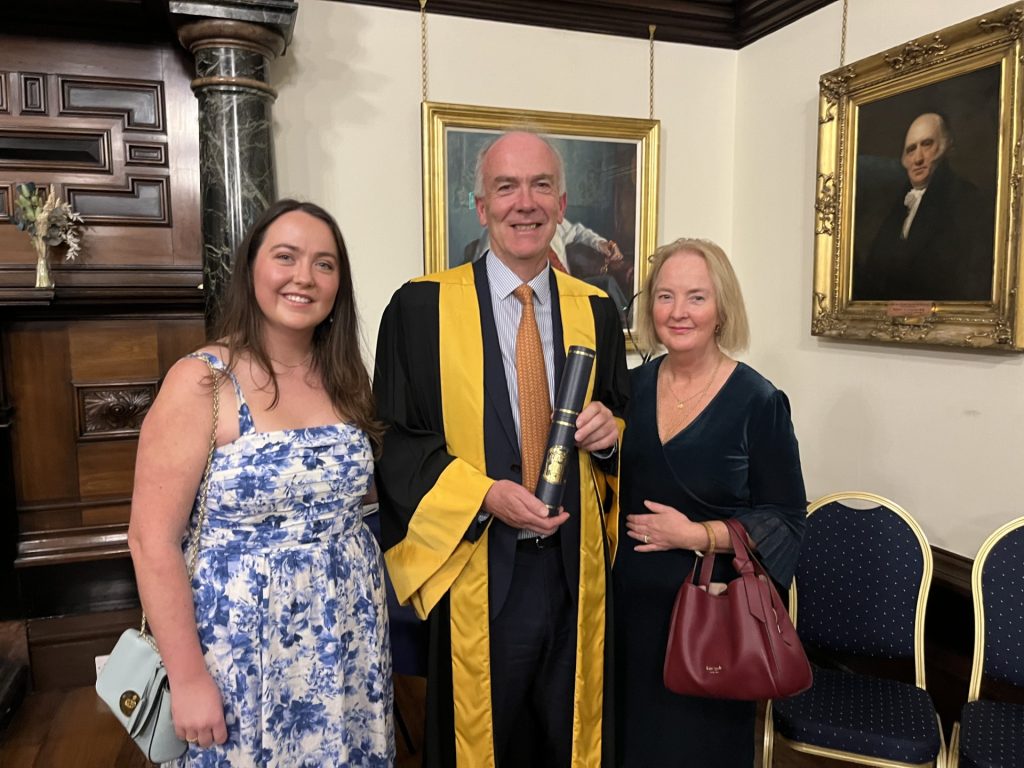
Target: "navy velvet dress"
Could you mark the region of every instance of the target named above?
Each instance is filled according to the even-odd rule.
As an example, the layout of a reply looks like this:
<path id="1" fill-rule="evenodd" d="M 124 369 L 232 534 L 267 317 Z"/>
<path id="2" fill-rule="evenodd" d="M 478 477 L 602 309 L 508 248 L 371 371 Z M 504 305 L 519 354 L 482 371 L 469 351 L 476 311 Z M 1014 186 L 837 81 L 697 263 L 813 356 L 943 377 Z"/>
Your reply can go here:
<path id="1" fill-rule="evenodd" d="M 693 566 L 695 554 L 689 550 L 644 553 L 634 551 L 638 542 L 626 535 L 625 514 L 645 514 L 644 499 L 673 506 L 695 521 L 738 518 L 756 544 L 756 553 L 777 584 L 789 585 L 797 562 L 807 502 L 787 397 L 751 368 L 740 362 L 710 404 L 685 428 L 662 446 L 657 429 L 657 378 L 663 356 L 631 371 L 632 394 L 627 412 L 621 469 L 622 495 L 619 547 L 613 571 L 615 593 L 616 715 L 618 719 L 617 754 L 619 768 L 751 768 L 754 758 L 755 703 L 679 696 L 663 686 L 662 670 L 670 616 L 678 588 Z M 730 558 L 718 556 L 713 580 L 728 581 L 735 577 Z"/>

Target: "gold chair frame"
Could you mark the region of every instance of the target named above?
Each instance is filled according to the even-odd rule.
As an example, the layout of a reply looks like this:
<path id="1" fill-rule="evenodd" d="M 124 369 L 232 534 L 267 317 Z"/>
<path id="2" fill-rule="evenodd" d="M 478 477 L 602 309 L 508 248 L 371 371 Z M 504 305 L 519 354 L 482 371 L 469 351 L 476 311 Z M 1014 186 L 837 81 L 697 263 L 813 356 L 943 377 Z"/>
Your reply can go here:
<path id="1" fill-rule="evenodd" d="M 984 604 L 982 590 L 982 574 L 989 555 L 999 541 L 1013 531 L 1024 526 L 1024 516 L 1007 523 L 996 530 L 984 541 L 975 558 L 971 576 L 975 626 L 974 649 L 971 674 L 968 691 L 967 704 L 979 700 L 983 674 L 985 637 Z M 958 768 L 959 764 L 960 721 L 953 724 L 946 768 Z"/>

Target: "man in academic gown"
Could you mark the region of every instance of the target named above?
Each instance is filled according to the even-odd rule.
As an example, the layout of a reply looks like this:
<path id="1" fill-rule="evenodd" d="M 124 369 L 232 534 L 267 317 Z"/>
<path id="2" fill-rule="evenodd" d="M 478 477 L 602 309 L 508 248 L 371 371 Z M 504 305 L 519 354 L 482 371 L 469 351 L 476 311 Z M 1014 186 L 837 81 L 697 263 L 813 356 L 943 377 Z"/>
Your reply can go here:
<path id="1" fill-rule="evenodd" d="M 619 313 L 603 291 L 548 266 L 549 245 L 567 204 L 562 161 L 548 143 L 534 134 L 512 133 L 500 137 L 480 154 L 476 195 L 478 215 L 491 234 L 491 248 L 483 260 L 409 282 L 396 292 L 381 321 L 374 386 L 380 417 L 387 426 L 377 477 L 387 567 L 400 602 L 409 602 L 431 624 L 425 765 L 431 768 L 462 766 L 585 768 L 611 764 L 610 638 L 605 633 L 611 622 L 607 585 L 616 532 L 618 446 L 628 386 Z M 549 404 L 558 387 L 568 347 L 581 344 L 597 351 L 586 404 L 576 423 L 577 460 L 568 465 L 563 511 L 553 518 L 527 487 L 520 444 L 521 420 L 515 341 L 530 299 L 543 352 Z M 529 299 L 514 295 L 529 284 Z"/>

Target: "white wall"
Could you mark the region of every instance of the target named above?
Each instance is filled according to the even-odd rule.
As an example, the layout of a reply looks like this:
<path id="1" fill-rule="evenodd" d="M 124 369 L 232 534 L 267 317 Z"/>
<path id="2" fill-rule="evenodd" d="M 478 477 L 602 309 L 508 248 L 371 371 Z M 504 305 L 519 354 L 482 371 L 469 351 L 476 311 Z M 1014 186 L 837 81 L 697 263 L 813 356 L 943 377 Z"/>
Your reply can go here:
<path id="1" fill-rule="evenodd" d="M 715 238 L 734 258 L 751 312 L 754 338 L 747 359 L 791 396 L 810 497 L 841 489 L 872 490 L 898 500 L 921 521 L 932 543 L 971 557 L 987 533 L 1024 511 L 1011 492 L 1016 460 L 1024 451 L 1024 358 L 892 348 L 815 339 L 809 335 L 818 75 L 837 66 L 842 3 L 837 2 L 738 52 L 660 43 L 656 45 L 656 115 L 662 122 L 659 242 L 685 234 Z M 323 203 L 338 217 L 351 253 L 365 335 L 372 350 L 379 316 L 395 287 L 423 270 L 422 242 L 419 14 L 318 0 L 303 0 L 292 46 L 271 72 L 280 96 L 274 108 L 279 191 Z M 647 117 L 647 41 L 429 15 L 431 101 L 636 117 Z M 853 61 L 989 9 L 993 0 L 855 0 L 849 12 L 848 61 Z"/>
<path id="2" fill-rule="evenodd" d="M 919 520 L 932 544 L 972 557 L 989 532 L 1024 512 L 1015 484 L 1024 450 L 1024 357 L 936 351 L 827 340 L 810 337 L 813 254 L 813 209 L 817 135 L 816 114 L 819 75 L 838 66 L 842 2 L 837 2 L 740 51 L 738 70 L 733 254 L 746 291 L 755 337 L 749 361 L 790 394 L 810 497 L 838 490 L 870 490 L 898 501 Z M 999 0 L 855 0 L 849 9 L 847 59 L 848 63 L 993 9 Z"/>
<path id="3" fill-rule="evenodd" d="M 302 0 L 290 51 L 274 65 L 270 80 L 280 92 L 274 111 L 279 194 L 294 195 L 321 203 L 337 216 L 351 254 L 365 335 L 373 349 L 379 318 L 393 291 L 406 279 L 423 273 L 420 105 L 421 94 L 419 13 L 315 0 Z M 648 45 L 646 41 L 429 15 L 429 98 L 433 101 L 643 118 L 648 117 Z M 733 152 L 736 52 L 659 43 L 656 53 L 656 112 L 662 123 L 661 214 L 658 239 L 689 233 L 717 238 L 728 248 L 732 236 Z"/>

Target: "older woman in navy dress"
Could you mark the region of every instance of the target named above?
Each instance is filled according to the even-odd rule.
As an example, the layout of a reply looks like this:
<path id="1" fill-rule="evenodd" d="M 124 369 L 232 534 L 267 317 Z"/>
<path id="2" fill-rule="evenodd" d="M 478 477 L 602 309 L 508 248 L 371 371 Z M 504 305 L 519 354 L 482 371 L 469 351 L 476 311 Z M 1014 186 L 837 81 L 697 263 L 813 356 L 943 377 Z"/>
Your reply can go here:
<path id="1" fill-rule="evenodd" d="M 622 530 L 614 571 L 619 734 L 617 763 L 624 768 L 691 766 L 698 768 L 739 768 L 753 765 L 755 703 L 678 696 L 663 687 L 662 669 L 670 617 L 676 592 L 700 551 L 730 551 L 726 518 L 741 520 L 756 553 L 777 585 L 789 585 L 795 567 L 803 531 L 806 497 L 787 397 L 756 371 L 726 355 L 746 347 L 748 328 L 740 287 L 723 249 L 705 240 L 678 240 L 656 252 L 646 284 L 639 319 L 642 346 L 665 349 L 667 353 L 631 371 L 632 396 L 627 414 L 622 459 Z M 728 558 L 717 558 L 713 580 L 724 582 L 736 577 Z"/>

